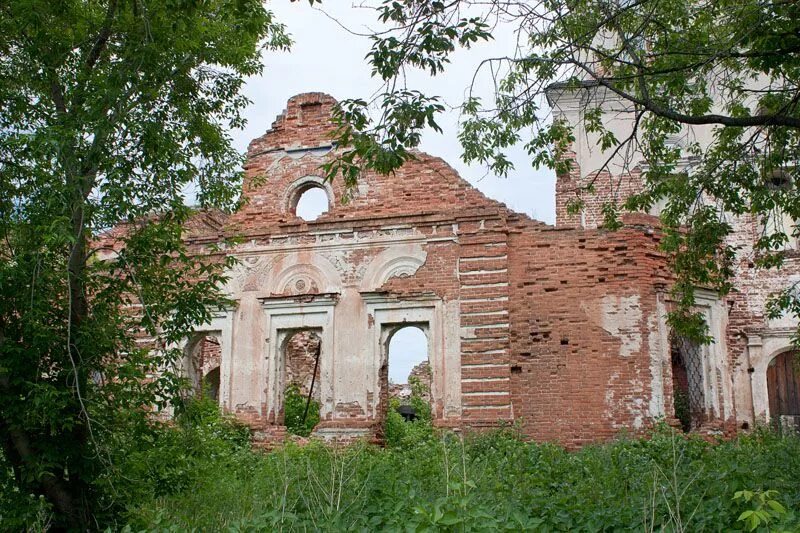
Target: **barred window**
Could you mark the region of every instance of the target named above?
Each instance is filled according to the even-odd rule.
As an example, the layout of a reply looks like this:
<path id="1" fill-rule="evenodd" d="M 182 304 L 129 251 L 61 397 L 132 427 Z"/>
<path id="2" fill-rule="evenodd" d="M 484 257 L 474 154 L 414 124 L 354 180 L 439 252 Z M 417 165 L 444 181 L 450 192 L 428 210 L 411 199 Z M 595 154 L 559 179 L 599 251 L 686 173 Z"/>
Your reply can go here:
<path id="1" fill-rule="evenodd" d="M 671 339 L 671 347 L 673 390 L 673 395 L 675 415 L 680 421 L 684 431 L 689 431 L 698 427 L 703 423 L 705 412 L 705 383 L 704 354 L 703 346 L 682 336 L 673 335 Z"/>

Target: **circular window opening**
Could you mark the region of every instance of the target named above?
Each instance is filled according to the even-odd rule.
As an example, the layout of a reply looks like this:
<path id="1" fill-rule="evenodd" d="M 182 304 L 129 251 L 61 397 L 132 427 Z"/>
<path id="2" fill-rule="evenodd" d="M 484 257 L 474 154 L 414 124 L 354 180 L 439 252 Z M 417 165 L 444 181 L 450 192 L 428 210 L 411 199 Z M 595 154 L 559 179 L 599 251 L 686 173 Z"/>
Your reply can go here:
<path id="1" fill-rule="evenodd" d="M 325 190 L 320 187 L 310 187 L 301 193 L 297 201 L 295 208 L 295 215 L 306 221 L 311 221 L 315 220 L 328 211 L 330 206 L 328 196 Z"/>

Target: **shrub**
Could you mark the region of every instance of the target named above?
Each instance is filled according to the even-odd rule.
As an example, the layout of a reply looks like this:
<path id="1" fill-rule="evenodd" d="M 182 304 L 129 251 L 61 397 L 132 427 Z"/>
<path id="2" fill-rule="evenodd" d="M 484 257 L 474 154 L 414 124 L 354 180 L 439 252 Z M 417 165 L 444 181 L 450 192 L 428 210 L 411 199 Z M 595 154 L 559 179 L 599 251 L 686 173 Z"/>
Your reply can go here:
<path id="1" fill-rule="evenodd" d="M 14 473 L 0 450 L 0 522 L 3 530 L 12 531 L 46 531 L 50 522 L 51 512 L 51 506 L 44 498 L 21 492 L 14 478 Z"/>
<path id="2" fill-rule="evenodd" d="M 288 432 L 294 435 L 308 437 L 320 420 L 320 403 L 313 399 L 309 401 L 307 396 L 301 395 L 299 388 L 296 384 L 290 384 L 285 391 L 284 410 L 284 422 Z M 308 404 L 308 412 L 304 419 L 307 402 Z"/>
<path id="3" fill-rule="evenodd" d="M 413 375 L 410 379 L 411 393 L 408 403 L 415 411 L 416 419 L 412 421 L 406 421 L 398 411 L 402 402 L 397 398 L 390 398 L 386 418 L 384 422 L 384 440 L 386 445 L 390 447 L 412 447 L 423 441 L 431 439 L 434 435 L 431 406 L 427 399 L 429 392 L 425 384 Z"/>
<path id="4" fill-rule="evenodd" d="M 383 448 L 361 444 L 345 447 L 328 447 L 316 441 L 304 447 L 290 445 L 263 456 L 246 450 L 229 456 L 196 456 L 193 465 L 196 475 L 184 480 L 184 488 L 132 506 L 130 518 L 137 527 L 238 531 L 377 530 L 542 531 L 695 530 L 728 531 L 747 530 L 754 521 L 738 520 L 749 509 L 759 513 L 744 515 L 763 517 L 764 506 L 786 508 L 787 513 L 770 517 L 769 527 L 796 531 L 800 518 L 794 510 L 800 508 L 800 439 L 762 431 L 730 441 L 713 444 L 661 427 L 645 439 L 624 439 L 571 452 L 555 445 L 523 442 L 513 428 L 462 437 L 449 432 L 437 436 L 431 431 L 421 438 L 404 437 L 403 445 Z M 763 500 L 734 498 L 738 490 L 767 496 Z M 405 429 L 419 426 L 403 422 Z"/>

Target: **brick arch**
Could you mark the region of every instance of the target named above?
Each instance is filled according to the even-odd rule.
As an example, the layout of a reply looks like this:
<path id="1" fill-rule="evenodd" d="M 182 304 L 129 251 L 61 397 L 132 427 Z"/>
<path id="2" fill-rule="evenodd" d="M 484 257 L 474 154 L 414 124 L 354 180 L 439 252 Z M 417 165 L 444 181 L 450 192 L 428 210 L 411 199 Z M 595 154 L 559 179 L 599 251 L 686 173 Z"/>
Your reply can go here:
<path id="1" fill-rule="evenodd" d="M 301 196 L 310 189 L 318 188 L 324 191 L 328 198 L 329 210 L 333 208 L 335 204 L 335 194 L 330 182 L 321 177 L 313 175 L 305 175 L 296 179 L 290 183 L 284 192 L 281 207 L 282 211 L 296 216 L 296 209 Z"/>

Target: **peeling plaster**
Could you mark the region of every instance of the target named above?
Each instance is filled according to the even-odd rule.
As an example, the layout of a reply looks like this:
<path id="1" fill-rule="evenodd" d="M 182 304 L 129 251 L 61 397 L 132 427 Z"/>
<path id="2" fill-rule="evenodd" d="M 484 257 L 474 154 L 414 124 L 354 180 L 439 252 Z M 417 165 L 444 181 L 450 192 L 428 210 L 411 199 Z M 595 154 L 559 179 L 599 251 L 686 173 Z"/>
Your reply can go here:
<path id="1" fill-rule="evenodd" d="M 607 333 L 621 340 L 620 355 L 624 357 L 629 357 L 639 352 L 642 347 L 642 337 L 640 326 L 642 319 L 642 312 L 639 294 L 627 296 L 606 295 L 600 302 L 600 325 Z"/>

